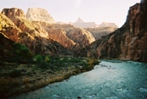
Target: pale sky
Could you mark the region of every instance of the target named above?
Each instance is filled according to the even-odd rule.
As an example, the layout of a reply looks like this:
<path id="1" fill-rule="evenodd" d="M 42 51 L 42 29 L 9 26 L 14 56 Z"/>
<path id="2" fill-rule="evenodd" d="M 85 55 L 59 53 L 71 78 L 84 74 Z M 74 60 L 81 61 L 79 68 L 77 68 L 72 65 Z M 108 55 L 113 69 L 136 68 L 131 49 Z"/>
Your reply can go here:
<path id="1" fill-rule="evenodd" d="M 102 23 L 103 22 L 112 22 L 116 23 L 119 27 L 123 25 L 126 20 L 126 17 L 130 6 L 135 5 L 133 4 L 138 3 L 141 1 L 139 0 L 1 0 L 0 6 L 0 10 L 2 10 L 4 8 L 13 8 L 11 7 L 19 8 L 23 9 L 26 14 L 27 9 L 30 8 L 42 8 L 46 9 L 55 20 L 57 22 L 59 21 L 68 23 L 69 22 L 75 22 L 79 16 L 83 21 L 88 22 L 95 22 L 98 24 Z"/>

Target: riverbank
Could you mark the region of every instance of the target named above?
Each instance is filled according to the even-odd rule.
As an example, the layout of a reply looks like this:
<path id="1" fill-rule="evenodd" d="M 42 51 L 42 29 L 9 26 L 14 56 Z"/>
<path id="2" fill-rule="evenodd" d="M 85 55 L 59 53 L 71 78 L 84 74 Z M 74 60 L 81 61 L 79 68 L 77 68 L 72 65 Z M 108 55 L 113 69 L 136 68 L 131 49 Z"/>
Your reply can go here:
<path id="1" fill-rule="evenodd" d="M 147 71 L 147 63 L 136 62 L 132 61 L 131 61 L 111 60 L 101 60 L 101 63 L 92 70 L 88 72 L 78 75 L 71 77 L 67 81 L 63 81 L 58 83 L 51 84 L 49 85 L 34 91 L 22 94 L 12 97 L 12 99 L 147 99 L 147 77 L 146 79 Z"/>
<path id="2" fill-rule="evenodd" d="M 51 83 L 62 81 L 69 78 L 70 76 L 78 74 L 82 72 L 85 72 L 90 70 L 94 68 L 94 64 L 95 65 L 99 63 L 97 60 L 98 59 L 86 58 L 81 58 L 66 56 L 58 56 L 44 57 L 44 59 L 38 58 L 39 56 L 36 58 L 34 58 L 34 62 L 21 63 L 15 62 L 9 62 L 1 63 L 0 66 L 1 67 L 0 72 L 0 96 L 1 98 L 5 98 L 10 96 L 15 95 L 26 92 L 35 90 L 42 87 L 47 85 Z"/>

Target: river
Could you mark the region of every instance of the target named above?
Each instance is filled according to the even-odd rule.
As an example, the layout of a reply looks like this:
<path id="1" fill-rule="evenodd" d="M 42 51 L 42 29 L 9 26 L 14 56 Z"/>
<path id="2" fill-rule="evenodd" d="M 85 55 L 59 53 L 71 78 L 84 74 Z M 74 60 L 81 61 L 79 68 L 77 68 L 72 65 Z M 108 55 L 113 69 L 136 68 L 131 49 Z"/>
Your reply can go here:
<path id="1" fill-rule="evenodd" d="M 47 86 L 37 90 L 30 92 L 21 94 L 17 96 L 12 97 L 11 99 L 147 99 L 147 64 L 145 63 L 136 62 L 130 61 L 108 60 L 102 60 L 100 64 L 95 66 L 96 67 L 92 70 L 75 76 L 70 77 L 69 79 L 62 82 L 51 84 Z"/>

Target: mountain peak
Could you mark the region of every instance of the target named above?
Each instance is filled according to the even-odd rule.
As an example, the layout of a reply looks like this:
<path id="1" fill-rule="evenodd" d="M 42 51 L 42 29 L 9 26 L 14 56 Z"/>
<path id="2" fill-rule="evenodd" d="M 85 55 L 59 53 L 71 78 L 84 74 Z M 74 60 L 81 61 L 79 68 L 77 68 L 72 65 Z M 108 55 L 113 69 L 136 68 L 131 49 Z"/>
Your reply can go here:
<path id="1" fill-rule="evenodd" d="M 77 23 L 83 23 L 84 21 L 79 17 L 78 16 Z"/>
<path id="2" fill-rule="evenodd" d="M 27 12 L 26 17 L 28 20 L 35 21 L 39 21 L 51 23 L 55 23 L 54 19 L 53 18 L 48 12 L 46 9 L 40 8 L 29 8 Z"/>

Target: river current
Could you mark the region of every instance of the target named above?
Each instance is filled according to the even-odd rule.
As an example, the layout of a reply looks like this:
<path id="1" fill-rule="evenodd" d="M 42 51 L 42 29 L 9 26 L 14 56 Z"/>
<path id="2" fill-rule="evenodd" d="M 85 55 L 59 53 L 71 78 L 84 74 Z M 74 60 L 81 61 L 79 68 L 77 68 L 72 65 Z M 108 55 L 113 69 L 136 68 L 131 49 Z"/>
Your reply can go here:
<path id="1" fill-rule="evenodd" d="M 75 76 L 70 77 L 69 79 L 62 82 L 51 84 L 47 86 L 37 90 L 26 93 L 21 94 L 17 96 L 12 97 L 11 99 L 147 99 L 147 64 L 145 63 L 144 63 L 129 61 L 109 60 L 101 60 L 101 62 L 98 66 L 97 64 L 94 69 L 88 72 L 83 73 Z"/>

